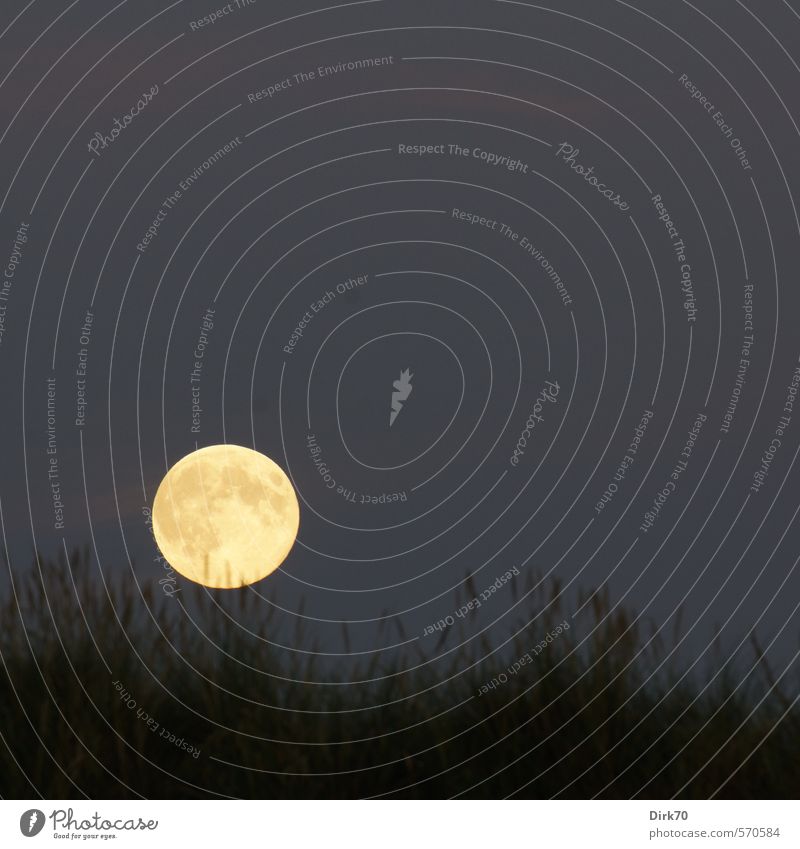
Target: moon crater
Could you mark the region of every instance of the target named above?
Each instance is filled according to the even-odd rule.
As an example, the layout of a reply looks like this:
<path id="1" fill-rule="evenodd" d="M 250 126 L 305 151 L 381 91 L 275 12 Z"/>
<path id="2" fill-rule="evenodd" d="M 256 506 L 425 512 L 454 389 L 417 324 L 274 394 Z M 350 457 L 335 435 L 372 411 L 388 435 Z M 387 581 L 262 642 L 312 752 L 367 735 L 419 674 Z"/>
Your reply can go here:
<path id="1" fill-rule="evenodd" d="M 167 472 L 156 493 L 153 509 L 153 528 L 156 541 L 165 559 L 176 571 L 193 581 L 214 588 L 235 588 L 255 583 L 270 574 L 281 565 L 295 541 L 299 525 L 299 505 L 293 486 L 284 471 L 268 457 L 251 449 L 234 445 L 215 445 L 200 449 L 182 458 Z"/>

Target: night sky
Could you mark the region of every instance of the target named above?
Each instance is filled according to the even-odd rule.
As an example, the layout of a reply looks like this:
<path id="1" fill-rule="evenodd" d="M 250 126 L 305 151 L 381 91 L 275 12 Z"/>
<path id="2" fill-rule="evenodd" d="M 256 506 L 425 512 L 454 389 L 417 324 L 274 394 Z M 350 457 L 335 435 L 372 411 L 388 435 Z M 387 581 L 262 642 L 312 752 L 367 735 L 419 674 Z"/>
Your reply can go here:
<path id="1" fill-rule="evenodd" d="M 200 635 L 212 625 L 207 607 L 193 615 L 188 582 L 161 561 L 148 523 L 156 488 L 171 465 L 196 448 L 226 442 L 256 448 L 283 466 L 297 490 L 301 511 L 299 539 L 281 569 L 245 589 L 284 655 L 318 652 L 317 674 L 346 680 L 372 652 L 403 666 L 416 651 L 433 660 L 456 645 L 455 613 L 465 599 L 485 597 L 464 621 L 487 678 L 513 660 L 504 640 L 522 625 L 537 631 L 526 582 L 556 579 L 577 641 L 596 627 L 579 594 L 606 585 L 612 603 L 632 608 L 659 634 L 679 634 L 669 663 L 677 674 L 708 674 L 715 633 L 725 656 L 749 652 L 752 632 L 793 696 L 797 694 L 800 402 L 797 260 L 800 243 L 797 73 L 800 18 L 795 0 L 674 2 L 457 0 L 363 0 L 320 9 L 305 2 L 241 1 L 219 9 L 198 0 L 57 3 L 9 1 L 0 20 L 3 193 L 0 200 L 1 511 L 7 587 L 45 558 L 88 544 L 95 579 L 127 582 L 143 627 L 156 627 L 140 590 L 155 592 L 160 617 L 190 619 Z M 393 393 L 405 370 L 410 384 L 390 425 Z"/>

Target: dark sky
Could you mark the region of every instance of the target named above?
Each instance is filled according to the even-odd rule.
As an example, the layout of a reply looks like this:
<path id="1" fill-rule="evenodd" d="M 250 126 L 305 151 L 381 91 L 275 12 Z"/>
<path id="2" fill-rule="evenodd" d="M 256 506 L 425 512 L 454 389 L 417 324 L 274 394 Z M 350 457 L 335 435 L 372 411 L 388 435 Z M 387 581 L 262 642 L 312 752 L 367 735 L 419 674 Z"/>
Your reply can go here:
<path id="1" fill-rule="evenodd" d="M 800 21 L 790 2 L 558 2 L 549 10 L 527 3 L 375 0 L 319 10 L 304 2 L 252 2 L 199 29 L 190 25 L 216 10 L 204 2 L 43 3 L 11 25 L 0 62 L 3 182 L 0 233 L 3 260 L 21 258 L 8 288 L 0 357 L 3 379 L 1 503 L 7 550 L 14 568 L 24 568 L 35 546 L 48 553 L 92 541 L 96 569 L 150 585 L 163 575 L 143 516 L 167 467 L 196 447 L 226 441 L 254 447 L 277 460 L 293 478 L 301 501 L 301 537 L 282 569 L 252 589 L 282 606 L 275 631 L 288 630 L 299 610 L 328 651 L 343 651 L 342 620 L 357 648 L 378 648 L 377 620 L 397 616 L 409 641 L 454 611 L 456 590 L 470 574 L 479 592 L 510 569 L 558 577 L 569 595 L 607 582 L 613 597 L 667 626 L 681 604 L 689 662 L 706 650 L 715 625 L 733 646 L 755 626 L 782 670 L 797 650 L 798 453 L 800 410 L 785 412 L 798 357 L 798 125 L 796 45 Z M 510 582 L 472 620 L 500 640 L 518 614 Z M 414 388 L 390 428 L 392 386 L 407 368 Z M 207 310 L 214 309 L 198 382 L 190 382 Z M 307 441 L 312 434 L 322 454 L 335 488 L 319 474 Z M 321 298 L 296 345 L 285 351 L 294 329 Z M 53 433 L 48 433 L 48 378 L 55 378 Z M 52 506 L 53 480 L 61 487 L 63 529 Z M 78 391 L 85 391 L 85 424 L 76 426 Z M 628 452 L 643 418 L 648 423 L 634 455 Z M 591 627 L 573 602 L 575 628 Z M 2 27 L 23 7 L 9 2 Z M 92 315 L 90 340 L 81 340 L 88 310 Z M 192 418 L 192 385 L 203 410 Z M 619 488 L 597 509 L 610 483 Z"/>

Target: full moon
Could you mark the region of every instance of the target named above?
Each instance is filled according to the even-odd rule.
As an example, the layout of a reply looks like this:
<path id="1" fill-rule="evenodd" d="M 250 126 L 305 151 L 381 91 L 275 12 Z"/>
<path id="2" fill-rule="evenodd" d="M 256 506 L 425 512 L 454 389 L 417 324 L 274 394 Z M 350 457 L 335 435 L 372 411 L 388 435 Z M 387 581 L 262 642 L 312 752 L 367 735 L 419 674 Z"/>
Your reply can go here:
<path id="1" fill-rule="evenodd" d="M 299 504 L 292 484 L 282 469 L 265 455 L 244 447 L 226 444 L 209 446 L 190 453 L 170 468 L 157 490 L 152 513 L 155 539 L 164 557 L 173 569 L 191 580 L 212 588 L 236 588 L 257 582 L 276 570 L 287 556 L 296 538 L 299 525 Z"/>

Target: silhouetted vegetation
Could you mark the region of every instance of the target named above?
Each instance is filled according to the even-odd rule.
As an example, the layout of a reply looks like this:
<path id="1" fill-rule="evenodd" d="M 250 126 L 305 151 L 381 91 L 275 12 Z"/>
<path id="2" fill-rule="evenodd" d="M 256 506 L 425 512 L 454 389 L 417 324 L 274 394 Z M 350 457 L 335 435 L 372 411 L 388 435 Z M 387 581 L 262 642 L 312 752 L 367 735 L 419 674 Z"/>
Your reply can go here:
<path id="1" fill-rule="evenodd" d="M 253 594 L 185 588 L 186 610 L 203 612 L 204 637 L 187 617 L 163 609 L 167 600 L 157 585 L 138 589 L 129 581 L 102 579 L 82 551 L 16 576 L 2 606 L 0 693 L 0 791 L 3 797 L 177 798 L 210 795 L 238 797 L 361 797 L 385 794 L 414 797 L 486 796 L 655 798 L 686 797 L 797 797 L 800 712 L 788 694 L 798 681 L 774 681 L 763 657 L 747 677 L 748 664 L 722 667 L 707 687 L 695 677 L 681 678 L 662 662 L 670 647 L 646 633 L 631 611 L 612 607 L 606 592 L 583 597 L 596 626 L 582 647 L 589 628 L 565 630 L 509 680 L 477 696 L 480 688 L 568 617 L 557 583 L 528 578 L 533 624 L 512 639 L 500 659 L 484 636 L 436 660 L 455 635 L 432 637 L 399 665 L 373 652 L 349 678 L 372 683 L 346 686 L 302 683 L 311 680 L 333 680 L 312 653 L 287 655 L 266 643 L 271 624 L 262 617 L 252 635 L 232 625 L 222 611 L 242 620 L 256 600 Z M 468 619 L 455 622 L 464 639 L 470 634 Z M 297 632 L 295 645 L 307 645 L 306 634 Z"/>

